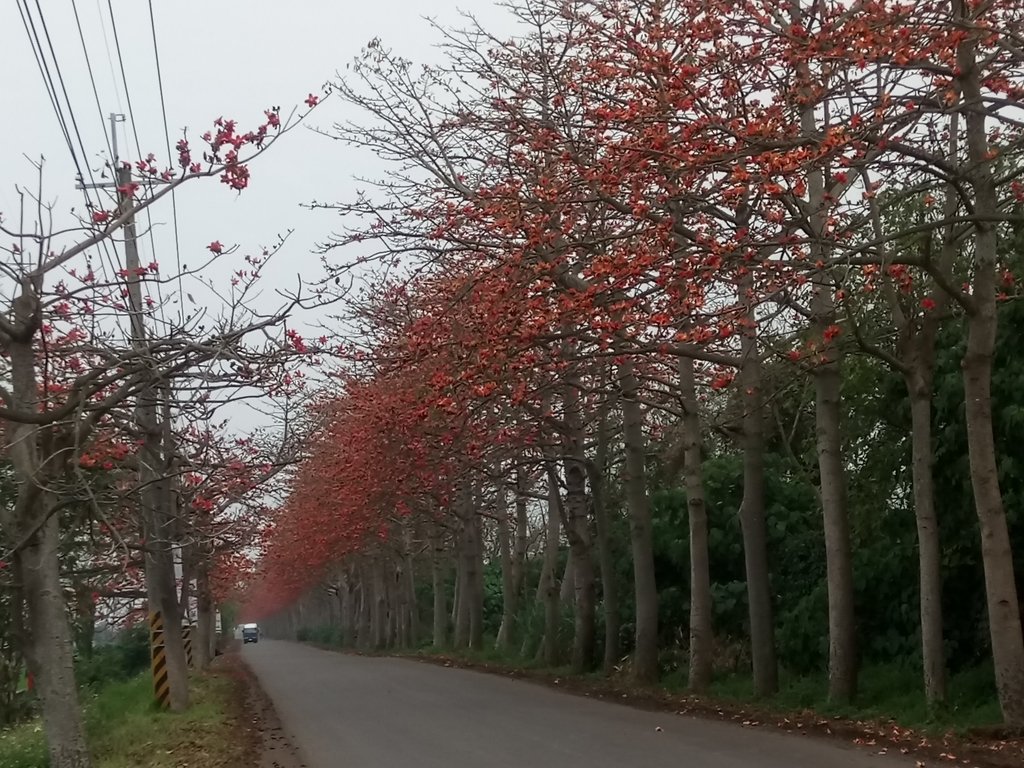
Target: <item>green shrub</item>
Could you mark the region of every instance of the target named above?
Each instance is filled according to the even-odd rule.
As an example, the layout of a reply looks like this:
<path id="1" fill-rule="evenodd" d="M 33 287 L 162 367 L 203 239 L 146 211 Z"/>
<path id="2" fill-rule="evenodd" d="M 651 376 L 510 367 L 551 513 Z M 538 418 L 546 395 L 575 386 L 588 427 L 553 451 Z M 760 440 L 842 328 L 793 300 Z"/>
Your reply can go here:
<path id="1" fill-rule="evenodd" d="M 322 645 L 341 647 L 343 644 L 340 627 L 328 625 L 320 625 L 311 627 L 302 627 L 297 630 L 297 640 L 300 642 L 307 642 Z"/>
<path id="2" fill-rule="evenodd" d="M 150 658 L 148 631 L 145 627 L 134 627 L 121 632 L 112 644 L 96 647 L 90 656 L 79 658 L 76 664 L 76 674 L 80 686 L 94 690 L 113 682 L 123 681 L 134 677 L 149 666 Z"/>

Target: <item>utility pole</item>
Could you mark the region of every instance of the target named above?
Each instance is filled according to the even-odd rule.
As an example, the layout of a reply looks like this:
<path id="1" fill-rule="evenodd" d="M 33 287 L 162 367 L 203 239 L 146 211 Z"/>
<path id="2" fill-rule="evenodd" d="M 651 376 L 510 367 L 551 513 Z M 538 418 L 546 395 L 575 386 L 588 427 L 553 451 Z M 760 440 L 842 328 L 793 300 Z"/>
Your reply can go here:
<path id="1" fill-rule="evenodd" d="M 139 394 L 135 414 L 135 421 L 143 437 L 139 458 L 140 497 L 145 538 L 145 562 L 146 588 L 151 614 L 158 611 L 163 618 L 167 676 L 170 689 L 169 705 L 176 712 L 188 707 L 188 684 L 187 659 L 181 633 L 181 614 L 177 593 L 172 530 L 177 509 L 172 509 L 168 472 L 173 444 L 164 439 L 164 429 L 160 422 L 158 391 L 170 396 L 167 383 L 156 380 L 154 370 L 144 374 L 149 380 Z M 149 337 L 143 307 L 141 262 L 139 256 L 135 216 L 129 214 L 124 225 L 125 267 L 133 345 L 144 356 Z M 125 164 L 116 168 L 116 178 L 121 212 L 131 214 L 134 208 L 131 165 Z"/>
<path id="2" fill-rule="evenodd" d="M 170 412 L 170 386 L 157 380 L 155 369 L 143 373 L 135 411 L 135 423 L 143 437 L 139 455 L 139 495 L 144 545 L 146 592 L 151 620 L 163 626 L 160 642 L 160 669 L 157 669 L 157 646 L 153 646 L 154 682 L 158 700 L 165 699 L 169 683 L 169 706 L 177 712 L 188 707 L 188 680 L 187 663 L 181 628 L 181 611 L 178 603 L 174 554 L 173 525 L 177 510 L 172 498 L 168 470 L 174 451 L 173 439 L 166 439 L 171 432 L 169 423 L 161 426 L 158 393 L 162 391 L 167 399 L 165 405 L 166 419 Z M 117 124 L 126 120 L 123 114 L 110 113 L 109 117 L 111 157 L 114 181 L 88 184 L 79 178 L 79 189 L 117 189 L 119 215 L 128 214 L 122 228 L 124 233 L 125 275 L 132 344 L 142 360 L 146 360 L 149 337 L 146 325 L 142 289 L 142 271 L 139 253 L 131 165 L 119 163 L 117 140 Z"/>
<path id="3" fill-rule="evenodd" d="M 110 113 L 108 117 L 110 127 L 111 168 L 116 169 L 118 165 L 118 161 L 117 124 L 125 121 L 125 115 L 117 113 Z M 119 185 L 116 180 L 112 182 L 86 183 L 83 178 L 79 176 L 75 187 L 82 190 L 97 189 L 107 189 Z"/>

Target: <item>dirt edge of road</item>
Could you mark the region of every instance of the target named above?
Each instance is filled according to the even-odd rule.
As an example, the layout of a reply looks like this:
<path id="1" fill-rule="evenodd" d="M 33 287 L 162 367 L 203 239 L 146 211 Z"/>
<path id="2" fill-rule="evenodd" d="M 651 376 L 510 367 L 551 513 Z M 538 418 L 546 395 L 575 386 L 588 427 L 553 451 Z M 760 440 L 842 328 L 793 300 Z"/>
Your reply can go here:
<path id="1" fill-rule="evenodd" d="M 255 675 L 245 662 L 238 648 L 234 647 L 216 659 L 216 671 L 230 678 L 235 686 L 236 713 L 239 732 L 238 741 L 241 746 L 237 766 L 249 768 L 307 768 L 302 758 L 285 731 L 271 701 L 260 685 Z"/>
<path id="2" fill-rule="evenodd" d="M 372 654 L 312 644 L 324 650 L 355 655 L 390 656 L 436 665 L 473 670 L 547 686 L 572 694 L 622 704 L 636 708 L 739 723 L 743 727 L 770 728 L 807 736 L 842 740 L 877 754 L 898 754 L 937 765 L 968 766 L 975 768 L 1020 768 L 1024 763 L 1024 737 L 1002 738 L 997 735 L 960 736 L 955 734 L 933 737 L 902 727 L 894 722 L 864 721 L 825 716 L 811 711 L 782 713 L 754 705 L 717 701 L 655 689 L 632 687 L 620 680 L 604 680 L 558 675 L 550 672 L 433 653 Z"/>

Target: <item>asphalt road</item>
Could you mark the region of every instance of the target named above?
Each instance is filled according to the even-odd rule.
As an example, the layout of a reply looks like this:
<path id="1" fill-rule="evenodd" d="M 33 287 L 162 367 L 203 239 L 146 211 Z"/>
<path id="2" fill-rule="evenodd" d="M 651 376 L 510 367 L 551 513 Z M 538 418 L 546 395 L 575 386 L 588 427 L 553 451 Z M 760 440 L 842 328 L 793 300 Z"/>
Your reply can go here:
<path id="1" fill-rule="evenodd" d="M 859 750 L 838 742 L 665 713 L 648 712 L 563 693 L 542 686 L 480 673 L 397 659 L 354 657 L 290 643 L 263 640 L 243 647 L 243 654 L 273 702 L 284 726 L 310 768 L 663 768 L 670 766 L 696 768 L 888 768 L 914 765 L 914 761 Z"/>

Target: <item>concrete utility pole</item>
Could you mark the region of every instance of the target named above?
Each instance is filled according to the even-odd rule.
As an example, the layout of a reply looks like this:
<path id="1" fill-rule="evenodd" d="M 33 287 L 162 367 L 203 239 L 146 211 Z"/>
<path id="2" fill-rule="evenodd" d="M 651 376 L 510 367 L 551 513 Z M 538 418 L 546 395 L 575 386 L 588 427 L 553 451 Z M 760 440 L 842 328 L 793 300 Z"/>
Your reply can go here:
<path id="1" fill-rule="evenodd" d="M 146 379 L 137 399 L 135 422 L 143 438 L 139 456 L 139 489 L 144 547 L 146 591 L 150 616 L 158 615 L 164 629 L 162 642 L 170 691 L 169 704 L 174 711 L 187 709 L 189 696 L 187 662 L 181 629 L 182 616 L 177 593 L 173 532 L 177 511 L 168 473 L 174 450 L 173 439 L 165 439 L 171 430 L 160 422 L 159 395 L 161 391 L 167 399 L 166 410 L 170 410 L 170 389 L 166 382 L 160 382 L 152 369 L 140 375 Z M 131 165 L 120 163 L 117 153 L 117 122 L 124 122 L 124 116 L 112 113 L 110 117 L 112 161 L 115 175 L 113 182 L 86 184 L 80 179 L 79 188 L 90 189 L 116 187 L 120 214 L 129 214 L 124 224 L 125 277 L 132 343 L 136 351 L 145 359 L 149 339 L 145 319 L 141 262 L 139 255 Z"/>
<path id="2" fill-rule="evenodd" d="M 158 612 L 162 615 L 165 629 L 164 636 L 170 694 L 170 707 L 177 712 L 188 707 L 188 684 L 187 659 L 180 629 L 182 619 L 176 587 L 173 530 L 177 511 L 171 497 L 170 479 L 166 477 L 174 445 L 164 440 L 164 430 L 159 417 L 159 392 L 170 393 L 166 383 L 157 381 L 152 371 L 146 386 L 139 395 L 134 420 L 144 439 L 139 456 L 140 497 L 145 538 L 145 569 L 147 594 L 151 613 Z M 129 216 L 124 226 L 125 268 L 133 343 L 141 354 L 145 352 L 148 337 L 143 306 L 141 264 L 138 251 L 137 230 L 134 216 Z M 134 207 L 131 166 L 123 165 L 116 169 L 117 188 L 122 212 L 131 212 Z"/>

